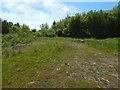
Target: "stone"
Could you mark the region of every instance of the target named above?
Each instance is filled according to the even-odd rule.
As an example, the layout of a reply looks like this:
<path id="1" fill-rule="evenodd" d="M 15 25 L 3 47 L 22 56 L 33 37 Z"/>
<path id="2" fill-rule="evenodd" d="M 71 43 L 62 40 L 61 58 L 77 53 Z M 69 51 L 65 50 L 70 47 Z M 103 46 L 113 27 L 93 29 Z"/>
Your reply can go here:
<path id="1" fill-rule="evenodd" d="M 107 66 L 110 68 L 113 68 L 113 66 L 111 65 Z"/>
<path id="2" fill-rule="evenodd" d="M 30 82 L 29 83 L 29 84 L 33 84 L 36 83 L 32 81 Z"/>
<path id="3" fill-rule="evenodd" d="M 96 65 L 95 61 L 93 64 L 94 65 Z"/>
<path id="4" fill-rule="evenodd" d="M 104 84 L 108 84 L 109 82 L 110 81 L 104 78 L 101 78 L 101 80 Z"/>
<path id="5" fill-rule="evenodd" d="M 102 63 L 103 67 L 104 66 L 108 65 L 106 63 Z"/>
<path id="6" fill-rule="evenodd" d="M 55 69 L 58 71 L 61 69 L 59 68 Z"/>
<path id="7" fill-rule="evenodd" d="M 82 43 L 84 43 L 84 40 L 81 40 Z"/>

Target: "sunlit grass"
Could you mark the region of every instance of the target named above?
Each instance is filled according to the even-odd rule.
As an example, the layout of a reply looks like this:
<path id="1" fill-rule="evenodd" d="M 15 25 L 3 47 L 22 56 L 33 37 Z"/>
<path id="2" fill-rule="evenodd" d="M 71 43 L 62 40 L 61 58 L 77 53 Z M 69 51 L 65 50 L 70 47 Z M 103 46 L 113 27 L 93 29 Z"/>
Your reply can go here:
<path id="1" fill-rule="evenodd" d="M 94 83 L 86 81 L 78 81 L 80 80 L 75 81 L 73 80 L 67 79 L 64 77 L 66 74 L 66 70 L 69 70 L 65 67 L 67 66 L 61 66 L 61 68 L 60 70 L 56 71 L 55 70 L 59 69 L 59 65 L 61 65 L 61 63 L 65 63 L 68 60 L 74 59 L 75 56 L 71 54 L 80 53 L 81 53 L 80 59 L 90 60 L 88 59 L 92 57 L 91 55 L 93 54 L 89 54 L 90 50 L 95 50 L 102 51 L 105 56 L 107 52 L 108 54 L 113 53 L 117 53 L 118 38 L 108 39 L 103 40 L 91 39 L 84 39 L 85 42 L 83 43 L 79 40 L 78 39 L 68 38 L 50 37 L 52 38 L 46 37 L 37 37 L 33 39 L 35 40 L 33 41 L 28 43 L 27 41 L 26 46 L 28 47 L 18 49 L 20 48 L 14 50 L 13 48 L 16 44 L 12 45 L 14 46 L 9 46 L 9 45 L 4 48 L 3 49 L 3 63 L 2 61 L 3 67 L 3 79 L 2 84 L 3 82 L 3 87 L 69 87 L 90 88 L 96 87 L 96 85 L 93 85 Z M 77 44 L 82 44 L 82 45 L 87 47 L 85 48 L 81 49 L 76 46 L 71 46 Z M 20 41 L 18 44 L 21 43 Z M 32 83 L 34 84 L 29 84 Z"/>

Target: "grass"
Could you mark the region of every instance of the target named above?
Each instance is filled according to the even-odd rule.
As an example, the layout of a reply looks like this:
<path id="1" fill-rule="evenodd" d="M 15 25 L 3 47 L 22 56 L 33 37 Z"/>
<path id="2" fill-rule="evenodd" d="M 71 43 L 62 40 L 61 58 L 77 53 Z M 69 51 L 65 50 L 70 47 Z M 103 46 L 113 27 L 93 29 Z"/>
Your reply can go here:
<path id="1" fill-rule="evenodd" d="M 4 60 L 3 63 L 3 70 L 6 72 L 3 72 L 3 85 L 7 86 L 8 83 L 10 83 L 5 81 L 9 81 L 13 83 L 10 85 L 20 85 L 19 82 L 24 82 L 20 84 L 26 83 L 23 81 L 25 81 L 30 78 L 32 77 L 30 76 L 34 74 L 34 71 L 34 70 L 38 68 L 42 69 L 46 69 L 50 68 L 56 64 L 61 63 L 63 59 L 67 58 L 65 54 L 69 52 L 71 48 L 70 46 L 63 44 L 61 44 L 60 41 L 58 45 L 57 42 L 59 42 L 54 40 L 50 42 L 47 41 L 49 40 L 45 41 L 49 43 L 43 45 L 39 45 L 41 42 L 38 44 L 37 42 L 37 45 L 33 46 L 31 46 L 28 48 L 23 49 L 16 52 L 15 51 L 11 52 L 11 49 L 9 52 L 8 50 L 9 56 L 4 55 L 3 60 Z M 18 84 L 16 83 L 13 82 L 18 82 Z M 10 74 L 5 74 L 8 73 Z M 11 78 L 14 77 L 16 78 Z M 18 78 L 21 77 L 23 78 Z M 7 54 L 6 52 L 5 54 Z M 33 73 L 31 73 L 32 71 Z M 25 76 L 22 76 L 23 75 Z"/>
<path id="2" fill-rule="evenodd" d="M 91 47 L 96 48 L 101 51 L 111 53 L 118 53 L 118 38 L 109 38 L 101 40 L 95 39 L 91 38 L 93 39 L 85 39 L 87 45 L 89 45 Z"/>
<path id="3" fill-rule="evenodd" d="M 90 88 L 97 87 L 97 85 L 93 83 L 95 82 L 84 80 L 79 80 L 80 75 L 82 75 L 82 74 L 80 70 L 75 63 L 76 57 L 80 63 L 86 60 L 86 61 L 92 58 L 91 50 L 96 50 L 93 52 L 95 52 L 99 53 L 97 51 L 101 52 L 105 55 L 113 53 L 117 53 L 117 48 L 118 41 L 117 43 L 118 38 L 101 40 L 91 39 L 84 39 L 86 43 L 81 43 L 78 39 L 66 38 L 50 37 L 52 38 L 44 37 L 28 37 L 24 38 L 20 37 L 14 39 L 12 35 L 12 39 L 11 39 L 7 38 L 11 36 L 7 35 L 3 37 L 4 42 L 3 49 L 3 63 L 2 61 L 3 67 L 2 66 L 3 70 L 2 76 L 3 74 L 2 81 L 3 87 L 7 88 L 12 87 L 12 88 L 19 87 L 33 87 L 31 88 L 38 87 L 46 87 L 50 88 L 51 87 L 70 88 L 74 87 L 79 88 Z M 27 47 L 20 49 L 15 50 L 13 49 L 14 45 L 18 44 L 23 43 L 24 39 L 25 40 Z M 76 80 L 68 77 L 70 76 L 65 73 L 67 72 L 72 73 L 74 72 L 81 73 L 77 75 Z M 75 66 L 72 68 L 69 66 L 64 64 L 71 60 L 71 66 Z M 12 42 L 10 41 L 14 41 L 13 46 L 11 46 Z M 82 46 L 86 46 L 83 49 Z M 23 41 L 18 41 L 20 40 L 18 39 L 23 40 Z M 28 41 L 31 40 L 30 42 Z M 4 44 L 7 43 L 6 45 Z"/>

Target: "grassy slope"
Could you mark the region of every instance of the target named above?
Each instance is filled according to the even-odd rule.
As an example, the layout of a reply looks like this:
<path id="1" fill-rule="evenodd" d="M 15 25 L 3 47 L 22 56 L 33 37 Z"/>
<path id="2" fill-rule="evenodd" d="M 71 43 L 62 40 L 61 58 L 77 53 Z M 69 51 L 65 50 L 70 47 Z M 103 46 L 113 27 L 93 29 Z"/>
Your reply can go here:
<path id="1" fill-rule="evenodd" d="M 44 38 L 40 37 L 42 38 L 37 38 L 36 41 L 27 44 L 27 47 L 22 49 L 13 50 L 12 46 L 7 45 L 10 47 L 3 48 L 3 87 L 78 87 L 82 88 L 97 87 L 117 87 L 117 81 L 116 77 L 111 76 L 108 74 L 113 74 L 117 75 L 117 64 L 117 39 L 96 40 L 92 39 L 85 39 L 85 43 L 81 43 L 78 39 L 64 38 Z M 104 80 L 101 79 L 105 78 L 110 81 L 108 82 Z M 101 74 L 99 75 L 96 74 L 97 70 Z M 101 82 L 101 83 L 98 82 L 100 81 L 95 79 L 95 78 L 99 78 Z M 109 65 L 113 66 L 113 68 L 109 69 Z M 95 63 L 96 67 L 92 64 Z M 106 71 L 103 70 L 105 67 Z M 106 64 L 108 65 L 102 65 L 104 64 L 102 63 Z M 116 81 L 113 83 L 111 82 Z"/>

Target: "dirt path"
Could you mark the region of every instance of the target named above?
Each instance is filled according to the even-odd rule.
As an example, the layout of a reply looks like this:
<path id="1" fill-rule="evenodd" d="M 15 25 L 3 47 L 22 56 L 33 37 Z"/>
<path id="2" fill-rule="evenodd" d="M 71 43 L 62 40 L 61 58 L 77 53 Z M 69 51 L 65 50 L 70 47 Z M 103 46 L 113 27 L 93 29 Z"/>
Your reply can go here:
<path id="1" fill-rule="evenodd" d="M 102 52 L 95 50 L 89 47 L 82 43 L 81 44 L 70 42 L 65 42 L 65 43 L 70 45 L 75 48 L 77 49 L 68 55 L 72 58 L 70 60 L 66 60 L 66 61 L 61 63 L 57 68 L 56 70 L 59 71 L 63 69 L 65 70 L 66 76 L 64 76 L 68 79 L 75 80 L 75 81 L 79 81 L 86 80 L 93 83 L 99 88 L 118 88 L 118 59 L 116 55 L 116 57 L 114 56 L 106 55 Z"/>

